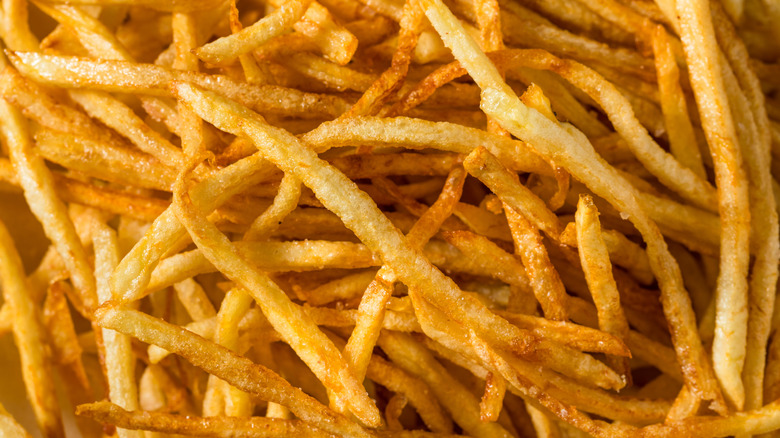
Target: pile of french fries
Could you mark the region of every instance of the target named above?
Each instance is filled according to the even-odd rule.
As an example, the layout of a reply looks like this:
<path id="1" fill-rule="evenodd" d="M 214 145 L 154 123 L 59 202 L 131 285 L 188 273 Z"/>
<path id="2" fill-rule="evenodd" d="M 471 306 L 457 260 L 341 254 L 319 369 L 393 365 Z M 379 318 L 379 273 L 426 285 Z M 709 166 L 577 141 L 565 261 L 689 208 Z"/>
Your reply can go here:
<path id="1" fill-rule="evenodd" d="M 18 365 L 27 396 L 0 388 L 0 437 L 160 438 L 178 436 L 241 437 L 581 437 L 753 436 L 780 430 L 780 306 L 775 306 L 780 250 L 780 5 L 773 0 L 3 0 L 0 4 L 0 135 L 0 218 L 32 213 L 46 238 L 0 221 L 0 336 L 13 339 L 17 354 L 0 357 L 3 370 Z"/>

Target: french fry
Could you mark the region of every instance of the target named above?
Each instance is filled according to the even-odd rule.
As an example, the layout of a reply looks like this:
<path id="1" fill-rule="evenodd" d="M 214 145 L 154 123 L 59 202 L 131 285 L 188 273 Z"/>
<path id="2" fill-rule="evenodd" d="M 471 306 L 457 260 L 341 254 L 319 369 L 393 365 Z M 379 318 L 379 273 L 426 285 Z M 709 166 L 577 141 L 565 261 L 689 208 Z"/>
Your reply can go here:
<path id="1" fill-rule="evenodd" d="M 199 417 L 198 426 L 194 427 L 190 417 L 159 412 L 138 411 L 138 410 L 129 411 L 109 402 L 99 402 L 78 406 L 77 415 L 82 415 L 107 424 L 115 424 L 138 431 L 148 430 L 169 433 L 186 433 L 195 436 L 208 436 L 223 435 L 225 431 L 231 431 L 232 436 L 280 437 L 299 434 L 315 437 L 329 437 L 333 435 L 299 420 L 284 420 L 255 417 L 251 419 L 225 416 L 215 416 Z"/>
<path id="2" fill-rule="evenodd" d="M 26 291 L 27 286 L 23 267 L 13 241 L 4 224 L 0 221 L 0 278 L 3 284 L 3 296 L 12 313 L 12 328 L 15 341 L 19 347 L 19 353 L 22 363 L 23 377 L 37 422 L 43 435 L 47 437 L 64 437 L 59 405 L 54 392 L 54 383 L 51 373 L 51 357 L 47 347 L 46 334 L 40 315 Z M 20 430 L 16 429 L 7 421 L 10 417 L 3 415 L 5 428 L 9 428 L 9 432 L 20 434 Z"/>
<path id="3" fill-rule="evenodd" d="M 615 336 L 623 341 L 627 337 L 629 328 L 621 306 L 620 297 L 612 272 L 612 268 L 606 246 L 601 238 L 601 226 L 598 217 L 598 211 L 589 196 L 581 196 L 578 205 L 576 216 L 577 236 L 580 259 L 587 283 L 598 313 L 599 326 L 602 330 Z M 629 364 L 626 358 L 608 357 L 608 363 L 626 379 L 630 385 L 631 379 Z"/>
<path id="4" fill-rule="evenodd" d="M 195 55 L 205 62 L 213 64 L 224 63 L 250 52 L 275 36 L 279 35 L 290 27 L 304 15 L 312 0 L 286 0 L 277 10 L 250 26 L 243 29 L 238 33 L 227 36 L 195 49 Z"/>
<path id="5" fill-rule="evenodd" d="M 702 123 L 715 164 L 716 181 L 719 191 L 719 208 L 721 219 L 721 245 L 720 272 L 717 291 L 717 312 L 715 336 L 713 343 L 713 361 L 717 376 L 726 396 L 733 405 L 741 409 L 744 404 L 744 388 L 740 377 L 744 365 L 745 347 L 741 339 L 747 337 L 747 275 L 749 259 L 749 229 L 746 225 L 750 216 L 746 176 L 742 167 L 742 156 L 719 68 L 717 46 L 708 8 L 703 2 L 687 0 L 677 3 L 677 13 L 686 19 L 680 21 L 681 37 L 690 69 L 691 83 L 702 114 Z M 693 52 L 708 53 L 708 57 L 693 57 Z"/>
<path id="6" fill-rule="evenodd" d="M 96 60 L 74 57 L 47 55 L 29 52 L 8 52 L 9 59 L 21 74 L 37 81 L 72 88 L 88 88 L 100 91 L 137 93 L 153 96 L 170 96 L 168 86 L 171 81 L 178 80 L 192 81 L 214 89 L 270 113 L 295 114 L 306 117 L 337 116 L 346 111 L 347 105 L 341 98 L 302 92 L 291 89 L 268 85 L 245 86 L 223 76 L 218 82 L 204 73 L 173 70 L 165 67 L 146 64 L 140 65 L 124 61 Z"/>
<path id="7" fill-rule="evenodd" d="M 174 205 L 176 214 L 210 263 L 216 264 L 222 272 L 242 286 L 251 294 L 273 326 L 279 331 L 285 341 L 291 345 L 324 384 L 346 402 L 351 411 L 365 424 L 376 427 L 380 424 L 379 413 L 353 375 L 341 355 L 316 326 L 298 307 L 292 304 L 287 296 L 267 275 L 255 270 L 242 258 L 229 241 L 214 225 L 207 221 L 194 205 L 187 189 L 186 173 L 182 172 L 177 180 L 176 189 L 174 193 Z M 298 321 L 296 325 L 290 325 L 289 321 Z M 303 341 L 317 339 L 317 342 Z M 328 367 L 323 366 L 327 362 Z"/>
<path id="8" fill-rule="evenodd" d="M 273 401 L 286 406 L 301 419 L 318 424 L 325 430 L 346 436 L 370 436 L 359 425 L 329 410 L 273 372 L 242 357 L 221 346 L 211 343 L 196 335 L 163 321 L 132 310 L 103 306 L 96 313 L 96 318 L 103 327 L 113 329 L 147 342 L 151 342 L 184 357 L 195 365 L 201 367 L 237 387 L 269 401 Z M 240 369 L 230 366 L 241 364 Z"/>

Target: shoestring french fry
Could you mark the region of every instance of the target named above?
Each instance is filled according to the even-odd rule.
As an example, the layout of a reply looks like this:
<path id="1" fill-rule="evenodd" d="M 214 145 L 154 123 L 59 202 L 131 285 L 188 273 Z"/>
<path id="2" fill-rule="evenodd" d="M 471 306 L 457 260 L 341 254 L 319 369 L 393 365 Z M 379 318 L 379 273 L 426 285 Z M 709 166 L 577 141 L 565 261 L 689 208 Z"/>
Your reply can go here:
<path id="1" fill-rule="evenodd" d="M 445 437 L 456 436 L 628 437 L 749 436 L 780 432 L 780 313 L 778 307 L 780 132 L 780 8 L 767 0 L 225 0 L 1 0 L 0 5 L 0 302 L 1 347 L 0 366 L 9 385 L 0 392 L 0 435 L 79 438 L 199 436 Z"/>

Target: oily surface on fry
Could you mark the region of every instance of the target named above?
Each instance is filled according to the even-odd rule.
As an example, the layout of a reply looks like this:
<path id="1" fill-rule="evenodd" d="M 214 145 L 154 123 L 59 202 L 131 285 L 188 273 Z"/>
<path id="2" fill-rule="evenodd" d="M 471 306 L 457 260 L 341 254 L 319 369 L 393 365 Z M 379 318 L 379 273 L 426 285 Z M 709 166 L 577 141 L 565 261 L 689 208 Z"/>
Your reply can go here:
<path id="1" fill-rule="evenodd" d="M 780 6 L 765 0 L 216 0 L 212 1 L 3 0 L 0 13 L 0 358 L 0 436 L 60 438 L 275 437 L 445 437 L 610 437 L 745 436 L 780 433 L 780 312 L 775 307 L 780 249 L 778 218 L 780 134 Z"/>

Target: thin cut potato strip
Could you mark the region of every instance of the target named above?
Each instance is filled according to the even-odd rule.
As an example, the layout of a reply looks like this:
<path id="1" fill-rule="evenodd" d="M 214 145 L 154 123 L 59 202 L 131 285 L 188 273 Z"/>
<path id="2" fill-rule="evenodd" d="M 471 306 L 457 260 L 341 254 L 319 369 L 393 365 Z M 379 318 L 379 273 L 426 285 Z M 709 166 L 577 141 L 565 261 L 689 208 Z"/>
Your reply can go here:
<path id="1" fill-rule="evenodd" d="M 226 62 L 248 53 L 260 46 L 269 40 L 285 31 L 301 18 L 311 3 L 311 0 L 287 0 L 273 13 L 268 15 L 251 26 L 245 28 L 238 32 L 212 42 L 195 50 L 195 54 L 204 61 L 214 64 Z"/>
<path id="2" fill-rule="evenodd" d="M 326 430 L 346 436 L 371 436 L 355 423 L 331 411 L 268 369 L 237 355 L 226 348 L 210 342 L 185 330 L 136 311 L 114 307 L 103 306 L 98 311 L 96 317 L 103 327 L 113 329 L 144 341 L 148 341 L 181 355 L 194 364 L 201 367 L 235 386 L 269 401 L 273 401 L 288 407 L 300 418 L 320 425 Z M 241 364 L 241 369 L 231 367 L 229 364 Z"/>
<path id="3" fill-rule="evenodd" d="M 0 392 L 0 435 L 83 438 L 192 436 L 505 437 L 769 436 L 780 431 L 780 311 L 776 301 L 779 266 L 780 128 L 780 7 L 768 0 L 521 0 L 196 0 L 0 0 L 0 336 L 6 334 L 0 365 L 8 384 Z"/>
<path id="4" fill-rule="evenodd" d="M 719 52 L 711 22 L 709 7 L 705 2 L 696 0 L 685 0 L 677 3 L 677 13 L 685 18 L 680 25 L 682 39 L 691 72 L 691 83 L 702 114 L 702 124 L 713 158 L 719 195 L 719 210 L 721 218 L 720 272 L 717 289 L 715 338 L 713 342 L 713 361 L 716 374 L 724 390 L 724 395 L 740 410 L 744 404 L 744 389 L 741 377 L 745 355 L 745 343 L 740 340 L 747 338 L 747 278 L 749 259 L 749 226 L 750 216 L 747 179 L 742 164 L 742 156 L 734 122 L 731 116 L 719 66 Z M 709 54 L 704 57 L 693 56 L 693 52 Z"/>
<path id="5" fill-rule="evenodd" d="M 63 437 L 64 433 L 51 372 L 51 356 L 46 344 L 45 333 L 41 316 L 27 292 L 27 284 L 22 263 L 13 241 L 4 224 L 0 221 L 0 277 L 3 287 L 3 297 L 11 311 L 12 330 L 16 343 L 21 346 L 20 351 L 21 362 L 24 371 L 23 377 L 29 398 L 33 401 L 33 408 L 37 422 L 42 432 L 48 437 Z M 10 428 L 9 432 L 13 430 L 13 424 L 5 424 Z M 8 415 L 2 417 L 7 420 Z"/>
<path id="6" fill-rule="evenodd" d="M 170 96 L 168 85 L 173 80 L 190 81 L 218 91 L 264 111 L 302 115 L 315 116 L 337 116 L 347 109 L 346 103 L 337 97 L 300 92 L 296 90 L 271 85 L 259 86 L 242 85 L 224 76 L 214 78 L 203 73 L 180 71 L 154 65 L 129 63 L 125 61 L 99 60 L 75 57 L 48 55 L 29 52 L 8 52 L 9 60 L 21 73 L 37 81 L 69 88 L 87 88 L 111 92 L 133 92 L 153 96 Z"/>

